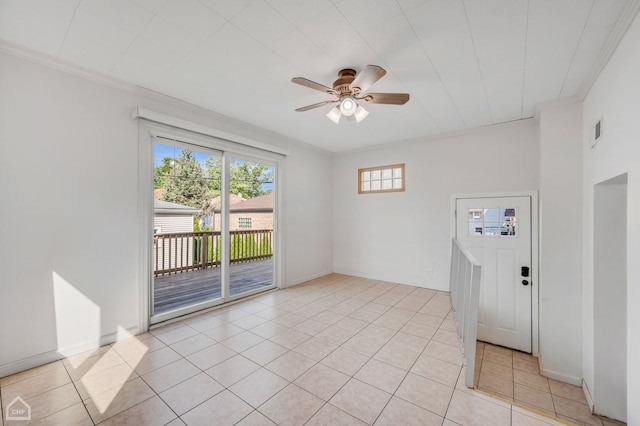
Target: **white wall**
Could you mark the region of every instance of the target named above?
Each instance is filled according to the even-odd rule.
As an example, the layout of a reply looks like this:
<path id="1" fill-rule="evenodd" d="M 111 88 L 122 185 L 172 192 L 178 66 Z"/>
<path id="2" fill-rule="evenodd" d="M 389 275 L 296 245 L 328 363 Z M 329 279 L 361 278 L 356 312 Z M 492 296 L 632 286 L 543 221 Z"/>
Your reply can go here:
<path id="1" fill-rule="evenodd" d="M 463 134 L 435 140 L 418 141 L 387 145 L 367 150 L 335 155 L 334 164 L 334 269 L 339 272 L 442 290 L 449 290 L 449 263 L 452 213 L 450 207 L 452 194 L 536 190 L 538 183 L 538 142 L 537 125 L 533 120 L 521 123 L 477 129 Z M 359 168 L 387 165 L 405 162 L 406 192 L 358 195 L 357 188 L 357 172 Z"/>
<path id="2" fill-rule="evenodd" d="M 0 191 L 2 198 L 0 213 L 0 361 L 0 377 L 56 358 L 61 353 L 72 353 L 116 338 L 118 330 L 138 331 L 140 302 L 138 187 L 138 123 L 130 118 L 131 109 L 138 106 L 289 149 L 292 153 L 284 162 L 282 175 L 284 200 L 281 226 L 285 237 L 285 286 L 332 271 L 332 229 L 331 156 L 278 136 L 146 91 L 113 82 L 105 84 L 61 70 L 58 62 L 47 65 L 11 55 L 0 49 Z M 91 315 L 91 327 L 80 326 L 87 317 L 71 312 L 68 303 L 71 299 L 80 312 Z"/>
<path id="3" fill-rule="evenodd" d="M 627 403 L 626 398 L 627 382 L 626 378 L 627 366 L 626 352 L 627 328 L 626 322 L 627 314 L 626 306 L 627 274 L 627 174 L 594 186 L 594 208 L 593 212 L 594 230 L 593 246 L 594 250 L 593 269 L 594 281 L 594 381 L 591 389 L 596 412 L 626 422 Z"/>
<path id="4" fill-rule="evenodd" d="M 627 203 L 627 275 L 629 279 L 627 289 L 627 424 L 640 424 L 640 363 L 640 339 L 637 332 L 640 321 L 640 286 L 636 275 L 631 268 L 637 266 L 640 255 L 640 177 L 640 78 L 640 56 L 637 49 L 640 44 L 640 21 L 637 17 L 611 59 L 589 92 L 583 104 L 583 126 L 585 137 L 583 143 L 584 175 L 583 189 L 585 218 L 583 230 L 584 252 L 583 272 L 584 276 L 583 295 L 583 332 L 584 372 L 586 384 L 592 389 L 594 385 L 594 337 L 593 224 L 593 185 L 628 172 Z M 594 123 L 603 117 L 603 138 L 594 148 L 590 148 L 589 138 Z"/>
<path id="5" fill-rule="evenodd" d="M 576 102 L 566 101 L 543 105 L 538 112 L 540 128 L 540 237 L 539 290 L 540 294 L 539 333 L 541 370 L 546 376 L 578 385 L 582 382 L 581 300 L 582 260 L 582 199 L 581 195 L 582 167 L 581 105 Z"/>
<path id="6" fill-rule="evenodd" d="M 326 274 L 333 272 L 333 219 L 331 214 L 334 203 L 331 182 L 333 169 L 332 158 L 308 149 L 296 149 L 287 160 L 285 172 L 287 184 L 284 197 L 286 205 L 284 220 L 286 233 L 285 238 L 287 285 L 293 285 Z"/>

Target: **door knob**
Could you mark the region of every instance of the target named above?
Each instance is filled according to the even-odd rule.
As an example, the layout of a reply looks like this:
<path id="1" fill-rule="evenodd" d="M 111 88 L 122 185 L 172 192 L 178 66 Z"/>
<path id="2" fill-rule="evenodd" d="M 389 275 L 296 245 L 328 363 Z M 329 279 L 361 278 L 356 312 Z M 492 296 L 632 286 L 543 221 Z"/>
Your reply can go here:
<path id="1" fill-rule="evenodd" d="M 528 280 L 522 280 L 522 284 L 526 286 L 527 285 L 529 284 Z"/>

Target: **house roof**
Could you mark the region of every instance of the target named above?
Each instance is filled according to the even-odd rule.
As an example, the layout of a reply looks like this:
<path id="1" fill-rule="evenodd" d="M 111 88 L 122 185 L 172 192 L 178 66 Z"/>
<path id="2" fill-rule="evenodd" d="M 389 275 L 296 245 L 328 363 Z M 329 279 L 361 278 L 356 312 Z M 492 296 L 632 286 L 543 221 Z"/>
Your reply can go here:
<path id="1" fill-rule="evenodd" d="M 254 126 L 275 139 L 284 137 L 335 152 L 438 135 L 533 117 L 536 104 L 585 94 L 636 16 L 640 2 L 629 0 L 601 1 L 558 0 L 554 1 L 349 1 L 307 0 L 287 1 L 76 1 L 74 7 L 44 7 L 45 2 L 0 2 L 0 13 L 10 25 L 2 25 L 2 39 L 88 69 L 176 98 L 220 114 L 221 121 Z M 336 98 L 290 82 L 292 77 L 303 77 L 330 87 L 341 68 L 353 68 L 360 73 L 368 63 L 383 66 L 388 74 L 370 88 L 374 92 L 408 92 L 412 99 L 404 106 L 365 104 L 370 116 L 360 124 L 342 123 L 337 127 L 324 117 L 332 105 L 300 113 L 293 109 Z"/>
<path id="2" fill-rule="evenodd" d="M 209 201 L 209 206 L 213 207 L 214 211 L 219 211 L 221 206 L 221 198 L 222 197 L 218 196 L 213 198 Z M 229 197 L 229 204 L 232 206 L 239 203 L 240 203 L 246 200 L 240 195 L 232 194 L 230 194 Z"/>
<path id="3" fill-rule="evenodd" d="M 160 200 L 154 200 L 154 214 L 165 214 L 188 215 L 194 215 L 200 212 L 200 210 L 192 207 Z"/>
<path id="4" fill-rule="evenodd" d="M 273 192 L 270 192 L 264 195 L 259 196 L 231 205 L 229 209 L 230 213 L 239 212 L 273 212 Z M 220 210 L 219 208 L 214 211 L 219 212 Z"/>

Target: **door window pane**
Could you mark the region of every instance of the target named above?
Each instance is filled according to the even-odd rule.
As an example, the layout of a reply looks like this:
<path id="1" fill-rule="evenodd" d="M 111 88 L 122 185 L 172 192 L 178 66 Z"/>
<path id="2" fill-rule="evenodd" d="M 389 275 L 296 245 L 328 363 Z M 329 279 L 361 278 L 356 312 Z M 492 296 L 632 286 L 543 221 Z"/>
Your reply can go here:
<path id="1" fill-rule="evenodd" d="M 499 235 L 499 224 L 496 222 L 485 222 L 483 228 L 484 229 L 483 234 L 486 236 L 492 236 Z"/>
<path id="2" fill-rule="evenodd" d="M 517 213 L 515 208 L 492 207 L 486 208 L 477 207 L 475 208 L 469 208 L 467 212 L 468 231 L 468 235 L 473 236 L 502 237 L 512 237 L 517 235 L 516 231 Z"/>

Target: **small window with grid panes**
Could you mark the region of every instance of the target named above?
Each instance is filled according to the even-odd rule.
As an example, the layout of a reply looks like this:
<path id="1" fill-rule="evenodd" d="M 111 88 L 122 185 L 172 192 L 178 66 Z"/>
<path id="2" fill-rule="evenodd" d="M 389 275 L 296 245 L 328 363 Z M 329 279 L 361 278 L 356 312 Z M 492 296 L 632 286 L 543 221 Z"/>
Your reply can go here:
<path id="1" fill-rule="evenodd" d="M 405 190 L 405 164 L 395 164 L 397 165 L 382 166 L 358 169 L 358 194 L 389 192 L 401 192 Z"/>

